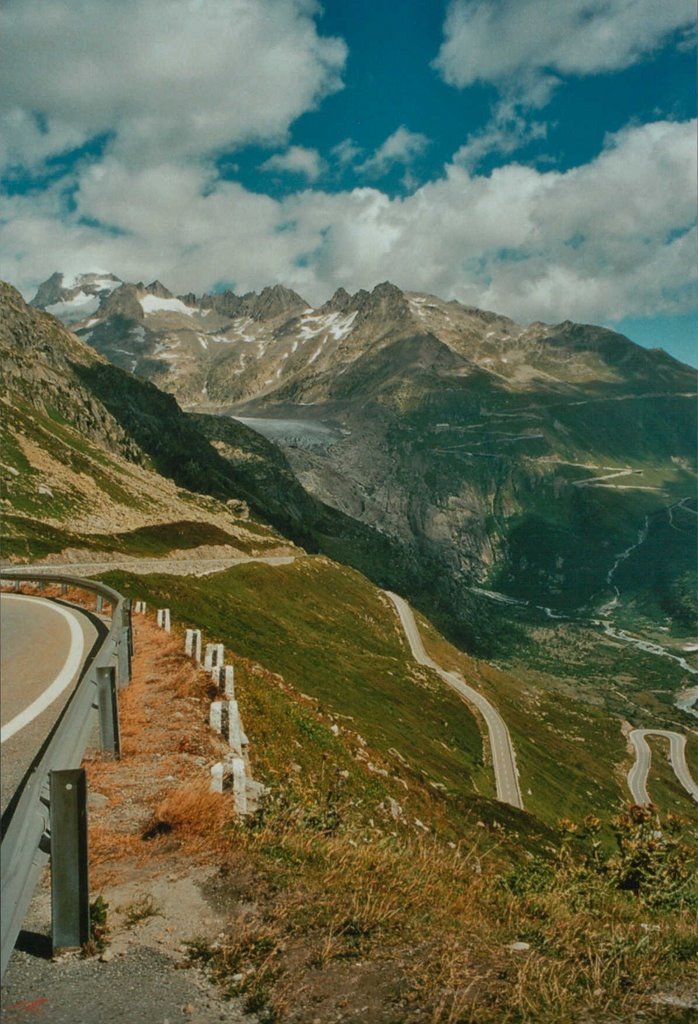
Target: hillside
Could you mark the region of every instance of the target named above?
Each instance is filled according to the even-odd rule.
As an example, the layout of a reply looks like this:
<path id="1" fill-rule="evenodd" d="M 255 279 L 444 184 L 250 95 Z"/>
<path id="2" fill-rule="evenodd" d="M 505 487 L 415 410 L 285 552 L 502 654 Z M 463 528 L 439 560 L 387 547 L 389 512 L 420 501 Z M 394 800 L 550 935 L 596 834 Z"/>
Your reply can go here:
<path id="1" fill-rule="evenodd" d="M 210 429 L 205 418 L 185 414 L 172 396 L 108 363 L 50 315 L 32 309 L 10 285 L 0 284 L 0 379 L 5 425 L 2 457 L 4 520 L 4 557 L 35 557 L 77 550 L 158 553 L 193 545 L 232 546 L 240 553 L 293 547 L 294 541 L 313 549 L 341 549 L 360 566 L 384 566 L 386 581 L 399 579 L 400 564 L 384 537 L 305 493 L 279 450 L 243 424 L 227 423 L 225 432 Z M 186 523 L 202 523 L 186 541 Z M 214 446 L 224 445 L 226 458 Z"/>
<path id="2" fill-rule="evenodd" d="M 451 623 L 448 595 L 459 592 L 426 547 L 415 561 L 410 539 L 324 504 L 302 487 L 280 449 L 244 425 L 212 414 L 183 412 L 172 396 L 110 364 L 43 312 L 28 309 L 13 289 L 4 289 L 0 332 L 5 418 L 3 461 L 6 558 L 94 559 L 114 565 L 106 580 L 130 596 L 171 609 L 177 629 L 194 624 L 225 644 L 236 664 L 236 686 L 257 776 L 271 790 L 267 804 L 249 822 L 230 822 L 210 840 L 219 898 L 244 904 L 245 927 L 234 924 L 211 945 L 191 937 L 190 951 L 228 991 L 243 995 L 248 1009 L 275 1019 L 311 1024 L 317 1014 L 370 1011 L 378 1024 L 423 1020 L 559 1020 L 584 1013 L 630 1023 L 693 957 L 690 825 L 695 816 L 691 801 L 659 759 L 652 767 L 651 790 L 661 809 L 674 813 L 656 866 L 638 887 L 622 853 L 637 844 L 643 856 L 654 818 L 619 814 L 632 758 L 624 737 L 630 723 L 685 728 L 691 717 L 673 706 L 684 673 L 675 663 L 618 643 L 583 623 L 545 618 L 537 609 L 468 590 L 458 612 L 473 604 L 469 629 L 508 630 L 509 659 L 482 661 L 454 646 L 424 617 L 417 617 L 426 648 L 439 665 L 459 672 L 497 707 L 508 727 L 518 766 L 524 810 L 495 800 L 493 757 L 483 720 L 433 672 L 415 663 L 393 608 L 375 581 L 437 607 Z M 437 341 L 405 342 L 403 370 L 395 368 L 392 348 L 368 355 L 373 408 L 388 437 L 396 428 L 397 399 L 409 383 L 459 371 L 463 358 Z M 194 811 L 178 818 L 176 796 L 151 809 L 162 826 L 162 850 L 186 849 L 187 830 L 197 830 L 197 850 L 206 849 L 206 830 Z M 296 436 L 298 454 L 324 459 L 333 446 Z M 289 1008 L 288 993 L 300 976 L 309 1000 Z M 218 558 L 215 575 L 193 576 L 208 554 Z M 144 556 L 161 558 L 167 571 L 143 574 Z M 304 536 L 326 555 L 307 553 L 292 544 Z M 285 552 L 286 564 L 263 564 L 265 556 Z M 690 741 L 689 758 L 695 770 L 698 745 Z M 128 849 L 137 851 L 140 833 L 129 836 Z M 134 716 L 141 729 L 152 729 L 145 716 Z M 610 927 L 615 944 L 603 945 Z"/>

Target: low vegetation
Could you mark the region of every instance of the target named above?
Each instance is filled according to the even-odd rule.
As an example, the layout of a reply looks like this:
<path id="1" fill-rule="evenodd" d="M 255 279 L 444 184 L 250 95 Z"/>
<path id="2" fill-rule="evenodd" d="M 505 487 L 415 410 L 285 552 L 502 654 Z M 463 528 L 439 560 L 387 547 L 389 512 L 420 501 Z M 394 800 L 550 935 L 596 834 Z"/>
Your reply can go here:
<path id="1" fill-rule="evenodd" d="M 396 779 L 376 771 L 381 753 L 359 742 L 352 728 L 332 729 L 341 719 L 257 662 L 234 654 L 236 682 L 251 740 L 254 772 L 269 784 L 269 794 L 256 815 L 236 822 L 229 797 L 206 793 L 207 766 L 197 768 L 197 757 L 211 748 L 204 721 L 209 680 L 181 655 L 181 635 L 168 637 L 138 617 L 134 685 L 124 692 L 124 761 L 93 764 L 91 781 L 115 803 L 109 818 L 123 821 L 117 830 L 95 833 L 96 877 L 109 898 L 109 880 L 120 858 L 135 857 L 143 870 L 161 859 L 169 866 L 178 850 L 193 863 L 212 858 L 220 867 L 219 883 L 231 912 L 231 924 L 213 941 L 198 938 L 194 922 L 189 944 L 190 959 L 203 964 L 229 995 L 237 995 L 264 1020 L 305 1024 L 351 1016 L 378 1024 L 496 1022 L 624 1021 L 673 1019 L 667 999 L 676 998 L 697 954 L 694 838 L 685 821 L 628 806 L 602 820 L 593 816 L 538 829 L 538 840 L 517 836 L 503 815 L 499 821 L 464 813 L 456 836 L 444 823 L 437 794 L 410 777 L 398 811 L 390 802 Z M 147 778 L 152 779 L 151 752 L 157 748 L 159 756 L 155 789 L 151 780 L 144 811 L 134 814 L 133 805 Z M 157 911 L 144 890 L 131 909 L 137 921 Z M 174 713 L 164 722 L 152 717 L 169 692 Z M 605 825 L 613 842 L 601 842 Z M 166 773 L 177 777 L 166 789 Z"/>

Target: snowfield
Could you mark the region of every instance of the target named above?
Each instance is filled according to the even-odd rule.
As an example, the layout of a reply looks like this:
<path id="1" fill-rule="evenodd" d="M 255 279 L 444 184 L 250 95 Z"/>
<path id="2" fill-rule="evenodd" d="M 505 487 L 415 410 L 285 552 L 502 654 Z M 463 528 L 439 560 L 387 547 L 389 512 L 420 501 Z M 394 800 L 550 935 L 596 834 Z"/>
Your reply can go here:
<path id="1" fill-rule="evenodd" d="M 139 300 L 144 313 L 174 312 L 190 316 L 197 314 L 198 310 L 187 306 L 180 300 L 175 298 L 168 299 L 162 298 L 152 295 L 147 295 Z"/>

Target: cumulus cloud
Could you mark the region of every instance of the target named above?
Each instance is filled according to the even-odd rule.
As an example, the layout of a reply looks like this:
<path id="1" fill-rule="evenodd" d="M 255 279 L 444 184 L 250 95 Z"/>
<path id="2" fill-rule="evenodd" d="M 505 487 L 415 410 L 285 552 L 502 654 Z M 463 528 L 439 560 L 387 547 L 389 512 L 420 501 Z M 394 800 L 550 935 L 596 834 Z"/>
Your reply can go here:
<path id="1" fill-rule="evenodd" d="M 13 162 L 29 162 L 56 153 L 105 132 L 113 133 L 112 151 L 131 166 L 153 164 L 162 159 L 194 158 L 253 141 L 284 144 L 291 122 L 340 87 L 347 46 L 339 39 L 319 36 L 313 16 L 318 9 L 312 0 L 118 0 L 76 0 L 68 4 L 5 0 L 1 17 L 4 51 L 0 69 L 0 114 L 11 137 L 5 156 Z M 38 114 L 33 130 L 26 132 L 27 120 Z"/>
<path id="2" fill-rule="evenodd" d="M 367 160 L 356 167 L 356 171 L 376 178 L 380 177 L 386 173 L 395 165 L 408 166 L 425 151 L 429 143 L 428 137 L 420 133 L 412 132 L 401 125 L 397 130 L 388 137 Z"/>
<path id="3" fill-rule="evenodd" d="M 317 150 L 295 145 L 290 147 L 284 152 L 273 155 L 260 166 L 260 170 L 268 172 L 276 172 L 293 174 L 303 176 L 309 181 L 316 181 L 321 175 L 325 169 L 325 164 Z"/>
<path id="4" fill-rule="evenodd" d="M 133 168 L 113 155 L 80 169 L 78 186 L 68 207 L 61 182 L 37 196 L 8 198 L 4 205 L 3 252 L 0 274 L 29 293 L 54 269 L 76 272 L 97 264 L 131 280 L 157 277 L 177 291 L 207 290 L 219 279 L 233 280 L 241 292 L 281 280 L 318 304 L 340 285 L 352 290 L 389 278 L 404 289 L 423 290 L 505 313 L 521 321 L 574 319 L 591 322 L 690 310 L 695 302 L 695 122 L 659 122 L 626 128 L 610 138 L 596 159 L 564 172 L 513 165 L 498 168 L 485 178 L 452 161 L 442 178 L 423 185 L 407 197 L 392 199 L 375 187 L 329 193 L 310 188 L 279 200 L 248 191 L 237 183 L 215 180 L 200 164 L 184 167 L 165 162 L 148 168 Z"/>
<path id="5" fill-rule="evenodd" d="M 444 41 L 434 64 L 447 83 L 462 88 L 479 81 L 500 84 L 512 79 L 530 92 L 532 105 L 542 105 L 555 81 L 549 72 L 565 75 L 584 75 L 613 71 L 631 66 L 678 34 L 682 40 L 692 31 L 695 19 L 694 0 L 567 0 L 563 4 L 558 0 L 451 0 L 444 28 Z"/>

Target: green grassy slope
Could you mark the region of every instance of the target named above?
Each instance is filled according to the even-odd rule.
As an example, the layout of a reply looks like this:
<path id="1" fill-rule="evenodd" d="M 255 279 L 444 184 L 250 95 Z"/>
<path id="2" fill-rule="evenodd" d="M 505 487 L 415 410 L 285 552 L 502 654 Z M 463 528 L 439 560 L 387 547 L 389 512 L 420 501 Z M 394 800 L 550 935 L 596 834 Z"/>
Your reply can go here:
<path id="1" fill-rule="evenodd" d="M 108 576 L 112 584 L 161 606 L 168 604 L 177 620 L 202 627 L 208 636 L 221 639 L 234 654 L 254 659 L 352 726 L 386 762 L 427 783 L 452 826 L 460 822 L 475 795 L 495 795 L 490 764 L 482 765 L 483 748 L 478 727 L 468 707 L 431 672 L 414 664 L 391 605 L 364 576 L 322 558 L 303 558 L 288 566 L 244 565 L 202 580 L 152 576 L 135 578 L 119 573 Z M 446 667 L 456 666 L 495 702 L 508 724 L 516 747 L 526 807 L 542 821 L 552 825 L 562 816 L 579 817 L 592 812 L 609 814 L 626 795 L 622 775 L 629 765 L 619 720 L 561 691 L 557 680 L 540 672 L 518 675 L 469 658 L 444 641 L 426 621 L 420 621 L 433 655 Z"/>

